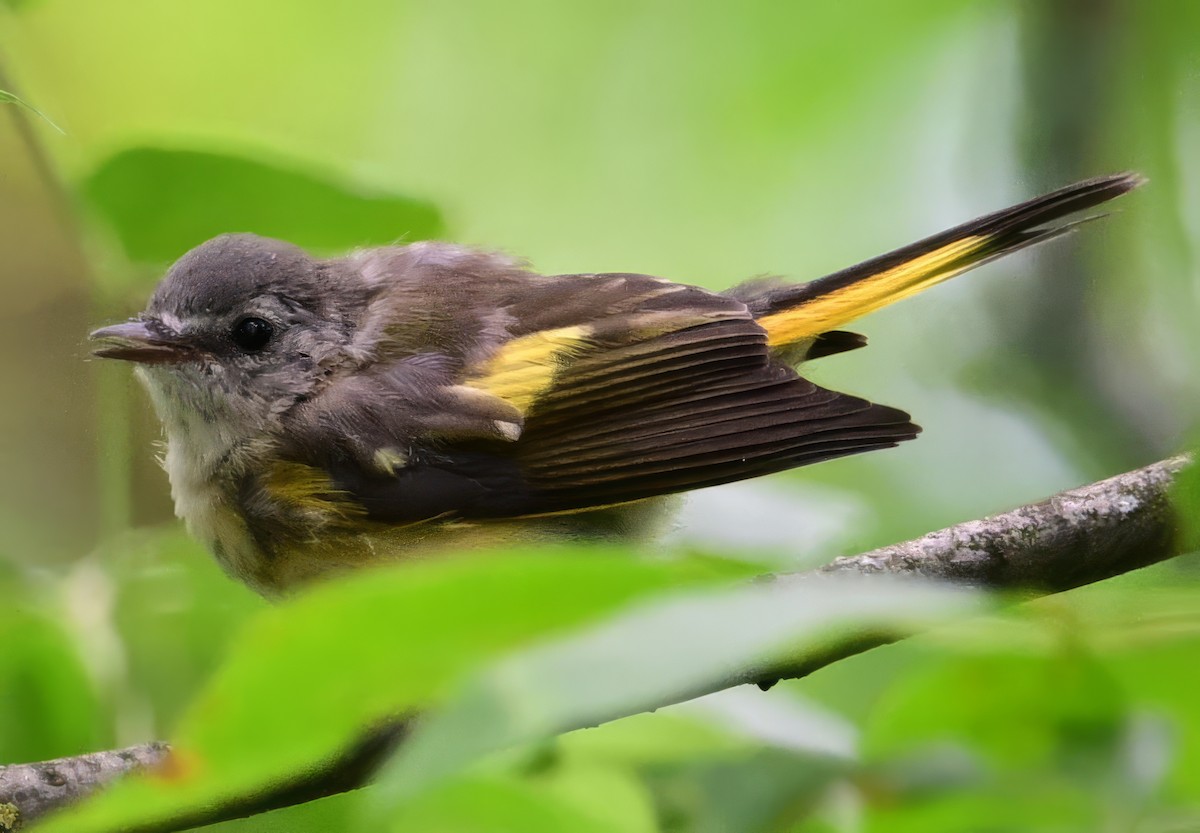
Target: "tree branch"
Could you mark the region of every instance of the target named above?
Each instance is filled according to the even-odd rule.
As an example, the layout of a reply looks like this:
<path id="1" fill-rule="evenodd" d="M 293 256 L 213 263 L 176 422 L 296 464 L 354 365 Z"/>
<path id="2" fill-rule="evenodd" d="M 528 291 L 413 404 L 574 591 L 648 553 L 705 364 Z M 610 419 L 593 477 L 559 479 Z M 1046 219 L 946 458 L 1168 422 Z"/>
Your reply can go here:
<path id="1" fill-rule="evenodd" d="M 1177 474 L 1192 463 L 1190 456 L 1180 455 L 1004 513 L 948 527 L 913 540 L 834 560 L 816 573 L 821 575 L 846 573 L 910 575 L 997 590 L 1024 591 L 1033 596 L 1061 592 L 1122 574 L 1183 554 L 1176 513 L 1169 496 Z M 845 658 L 897 641 L 904 636 L 884 633 L 866 633 L 849 638 L 757 680 L 746 680 L 767 689 L 780 679 L 799 679 Z M 812 573 L 787 575 L 783 580 L 804 580 Z"/>
<path id="2" fill-rule="evenodd" d="M 1187 456 L 1179 456 L 1054 496 L 1043 501 L 980 520 L 966 522 L 912 540 L 859 555 L 837 559 L 821 571 L 828 573 L 850 572 L 906 574 L 994 588 L 1059 592 L 1108 578 L 1176 556 L 1177 525 L 1168 493 L 1176 475 L 1191 462 Z"/>
<path id="3" fill-rule="evenodd" d="M 94 792 L 97 788 L 118 778 L 132 770 L 152 767 L 163 762 L 169 751 L 168 744 L 157 742 L 115 750 L 105 751 L 35 763 L 4 766 L 0 767 L 0 830 L 7 831 L 16 829 L 48 811 L 65 805 Z"/>
<path id="4" fill-rule="evenodd" d="M 812 580 L 818 575 L 849 572 L 906 574 L 996 589 L 1027 591 L 1035 595 L 1058 592 L 1119 575 L 1180 554 L 1181 541 L 1169 493 L 1176 475 L 1192 461 L 1181 455 L 1002 514 L 953 526 L 915 540 L 840 559 L 815 572 L 774 577 L 778 581 Z M 160 764 L 168 752 L 166 744 L 149 745 L 40 763 L 0 767 L 0 832 L 88 794 L 130 770 Z M 405 732 L 403 723 L 375 732 L 320 771 L 232 805 L 208 808 L 184 824 L 210 824 L 309 801 L 364 785 Z M 741 676 L 722 681 L 721 688 L 751 683 L 767 686 L 781 678 L 798 678 L 845 658 L 902 638 L 894 633 L 858 633 L 786 667 L 747 669 Z"/>

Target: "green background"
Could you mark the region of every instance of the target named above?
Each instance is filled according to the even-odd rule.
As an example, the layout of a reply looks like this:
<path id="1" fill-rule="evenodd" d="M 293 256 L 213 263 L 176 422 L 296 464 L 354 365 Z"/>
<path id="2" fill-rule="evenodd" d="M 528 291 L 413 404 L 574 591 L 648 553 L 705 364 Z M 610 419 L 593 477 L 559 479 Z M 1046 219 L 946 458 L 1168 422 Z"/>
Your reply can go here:
<path id="1" fill-rule="evenodd" d="M 0 111 L 0 342 L 6 394 L 0 413 L 0 584 L 11 601 L 0 614 L 0 761 L 39 759 L 166 736 L 262 602 L 228 580 L 173 524 L 165 479 L 152 460 L 158 429 L 126 369 L 87 361 L 87 330 L 137 312 L 167 262 L 218 231 L 249 230 L 285 237 L 321 253 L 433 236 L 519 254 L 543 272 L 638 270 L 719 289 L 758 273 L 809 279 L 1077 178 L 1132 168 L 1152 182 L 1071 237 L 992 266 L 858 323 L 872 347 L 813 366 L 816 381 L 908 409 L 926 430 L 918 443 L 694 496 L 672 546 L 794 569 L 1014 506 L 1185 449 L 1199 421 L 1200 5 L 1180 0 L 783 3 L 307 2 L 224 0 L 205 2 L 10 0 L 0 5 L 0 84 L 46 113 L 65 133 L 11 105 Z M 1193 702 L 1200 649 L 1196 564 L 1186 559 L 860 657 L 763 695 L 743 692 L 570 736 L 542 752 L 459 776 L 393 814 L 398 830 L 1185 830 L 1200 827 L 1200 708 Z M 329 830 L 358 824 L 353 796 L 231 825 L 227 829 Z"/>

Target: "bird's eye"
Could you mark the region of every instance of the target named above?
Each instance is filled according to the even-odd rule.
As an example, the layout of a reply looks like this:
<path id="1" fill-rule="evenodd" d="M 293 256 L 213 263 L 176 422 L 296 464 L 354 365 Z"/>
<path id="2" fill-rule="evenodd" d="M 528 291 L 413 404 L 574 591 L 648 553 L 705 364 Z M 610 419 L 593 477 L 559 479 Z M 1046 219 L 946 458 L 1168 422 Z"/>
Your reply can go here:
<path id="1" fill-rule="evenodd" d="M 263 349 L 269 342 L 274 332 L 274 328 L 268 321 L 257 317 L 247 317 L 239 320 L 233 327 L 230 334 L 231 338 L 236 345 L 244 350 L 252 352 Z"/>

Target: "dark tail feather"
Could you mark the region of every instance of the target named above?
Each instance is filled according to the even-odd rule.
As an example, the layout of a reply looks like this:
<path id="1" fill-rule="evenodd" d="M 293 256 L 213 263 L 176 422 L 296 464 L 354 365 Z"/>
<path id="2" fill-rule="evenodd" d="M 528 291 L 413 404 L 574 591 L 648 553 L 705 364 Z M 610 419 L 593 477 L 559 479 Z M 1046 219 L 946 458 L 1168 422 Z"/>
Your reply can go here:
<path id="1" fill-rule="evenodd" d="M 989 214 L 878 257 L 805 284 L 771 288 L 745 301 L 758 319 L 767 328 L 773 345 L 787 344 L 815 336 L 866 313 L 988 261 L 1068 232 L 1078 223 L 1053 224 L 1058 220 L 1108 201 L 1144 184 L 1145 179 L 1137 173 L 1122 173 L 1082 181 L 1012 207 Z"/>

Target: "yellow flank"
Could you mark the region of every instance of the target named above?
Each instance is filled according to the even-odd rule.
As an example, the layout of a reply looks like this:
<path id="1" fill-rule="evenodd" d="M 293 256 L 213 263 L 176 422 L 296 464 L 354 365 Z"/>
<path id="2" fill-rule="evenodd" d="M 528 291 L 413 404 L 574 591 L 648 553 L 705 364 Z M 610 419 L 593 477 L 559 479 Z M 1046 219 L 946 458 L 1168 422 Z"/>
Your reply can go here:
<path id="1" fill-rule="evenodd" d="M 464 384 L 505 400 L 525 414 L 537 398 L 552 387 L 558 372 L 567 362 L 592 345 L 588 338 L 592 331 L 588 326 L 578 325 L 558 329 L 541 331 L 516 339 L 502 346 L 488 362 L 482 373 L 467 380 Z"/>
<path id="2" fill-rule="evenodd" d="M 270 498 L 288 510 L 303 513 L 325 522 L 364 516 L 366 511 L 355 502 L 345 499 L 345 493 L 335 487 L 323 470 L 300 463 L 279 460 L 270 466 L 260 481 L 263 489 Z"/>
<path id="3" fill-rule="evenodd" d="M 792 345 L 830 331 L 846 323 L 925 289 L 967 270 L 979 260 L 978 256 L 990 238 L 985 235 L 967 237 L 925 254 L 783 311 L 762 317 L 757 322 L 768 332 L 768 345 L 774 348 Z"/>

